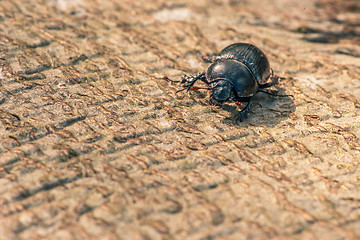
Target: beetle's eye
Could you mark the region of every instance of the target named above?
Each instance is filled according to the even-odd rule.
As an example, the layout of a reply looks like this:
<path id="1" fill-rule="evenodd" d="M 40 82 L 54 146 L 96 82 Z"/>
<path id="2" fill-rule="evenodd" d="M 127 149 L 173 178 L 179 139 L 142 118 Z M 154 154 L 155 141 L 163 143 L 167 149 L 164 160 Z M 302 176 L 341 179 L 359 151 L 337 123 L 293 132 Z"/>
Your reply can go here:
<path id="1" fill-rule="evenodd" d="M 217 86 L 214 86 L 212 90 L 213 92 L 213 97 L 218 101 L 224 101 L 230 98 L 231 90 L 231 86 L 227 83 L 223 81 L 219 81 L 216 85 Z"/>

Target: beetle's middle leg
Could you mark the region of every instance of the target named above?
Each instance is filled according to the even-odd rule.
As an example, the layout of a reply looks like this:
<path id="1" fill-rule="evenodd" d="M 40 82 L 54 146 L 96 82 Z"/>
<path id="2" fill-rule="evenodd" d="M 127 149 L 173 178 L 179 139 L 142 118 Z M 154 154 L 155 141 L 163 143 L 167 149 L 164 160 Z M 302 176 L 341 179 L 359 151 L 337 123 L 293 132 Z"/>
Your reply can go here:
<path id="1" fill-rule="evenodd" d="M 189 90 L 192 88 L 196 81 L 200 80 L 207 84 L 207 85 L 211 84 L 207 81 L 206 77 L 205 72 L 203 72 L 193 76 L 184 76 L 181 82 L 182 85 L 183 83 L 183 89 L 178 90 L 176 93 L 186 90 L 188 91 Z"/>

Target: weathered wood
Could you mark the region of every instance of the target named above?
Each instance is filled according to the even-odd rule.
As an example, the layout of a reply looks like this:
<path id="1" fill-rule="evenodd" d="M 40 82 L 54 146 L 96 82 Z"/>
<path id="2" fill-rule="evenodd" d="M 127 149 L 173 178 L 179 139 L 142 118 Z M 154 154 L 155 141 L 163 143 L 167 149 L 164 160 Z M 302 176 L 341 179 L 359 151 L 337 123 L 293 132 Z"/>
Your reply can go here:
<path id="1" fill-rule="evenodd" d="M 184 1 L 176 3 L 163 0 L 155 1 L 106 0 L 102 1 L 61 0 L 33 1 L 0 1 L 0 239 L 299 239 L 360 239 L 360 141 L 360 37 L 360 7 L 358 0 L 248 1 Z M 170 81 L 206 70 L 208 63 L 201 61 L 201 56 L 212 54 L 234 42 L 250 42 L 265 52 L 275 73 L 280 75 L 279 94 L 293 94 L 294 98 L 274 98 L 261 93 L 255 97 L 247 121 L 237 124 L 232 121 L 237 109 L 231 103 L 220 110 L 207 104 L 209 93 L 205 90 L 174 94 L 179 85 Z"/>

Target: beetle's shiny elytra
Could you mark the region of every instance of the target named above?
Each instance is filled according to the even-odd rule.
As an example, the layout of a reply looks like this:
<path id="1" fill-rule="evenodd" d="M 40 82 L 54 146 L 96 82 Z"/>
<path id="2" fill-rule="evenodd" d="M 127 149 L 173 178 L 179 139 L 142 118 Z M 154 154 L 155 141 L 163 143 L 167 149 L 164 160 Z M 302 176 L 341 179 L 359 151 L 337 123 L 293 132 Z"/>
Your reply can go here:
<path id="1" fill-rule="evenodd" d="M 245 118 L 250 106 L 251 98 L 258 92 L 263 92 L 275 96 L 283 97 L 292 95 L 281 95 L 277 94 L 277 91 L 265 89 L 277 84 L 276 81 L 267 82 L 271 76 L 273 80 L 278 78 L 272 76 L 272 71 L 268 59 L 262 51 L 254 45 L 247 43 L 235 43 L 223 49 L 220 53 L 213 57 L 208 59 L 212 64 L 208 67 L 207 71 L 194 76 L 184 76 L 181 82 L 184 88 L 178 91 L 187 90 L 192 88 L 199 89 L 193 86 L 197 80 L 200 80 L 207 84 L 212 92 L 210 99 L 210 103 L 221 107 L 224 102 L 231 101 L 239 105 L 240 102 L 247 102 L 247 106 L 236 115 L 236 119 L 241 121 Z"/>

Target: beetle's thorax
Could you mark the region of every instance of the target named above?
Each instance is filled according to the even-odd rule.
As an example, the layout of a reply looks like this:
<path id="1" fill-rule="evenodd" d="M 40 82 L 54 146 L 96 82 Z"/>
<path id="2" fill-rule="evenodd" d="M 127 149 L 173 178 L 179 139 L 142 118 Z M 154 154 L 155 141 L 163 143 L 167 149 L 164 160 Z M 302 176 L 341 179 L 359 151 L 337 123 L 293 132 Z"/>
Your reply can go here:
<path id="1" fill-rule="evenodd" d="M 258 90 L 259 85 L 257 81 L 252 73 L 246 65 L 239 61 L 232 59 L 219 59 L 212 64 L 208 69 L 206 76 L 211 83 L 210 88 L 215 88 L 218 84 L 226 86 L 225 83 L 230 84 L 235 97 L 250 97 L 254 95 Z M 223 81 L 224 83 L 219 84 Z"/>

